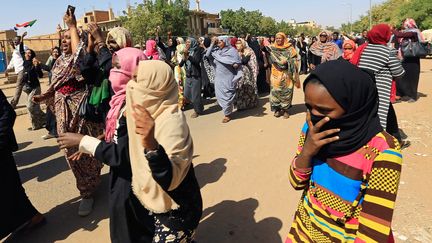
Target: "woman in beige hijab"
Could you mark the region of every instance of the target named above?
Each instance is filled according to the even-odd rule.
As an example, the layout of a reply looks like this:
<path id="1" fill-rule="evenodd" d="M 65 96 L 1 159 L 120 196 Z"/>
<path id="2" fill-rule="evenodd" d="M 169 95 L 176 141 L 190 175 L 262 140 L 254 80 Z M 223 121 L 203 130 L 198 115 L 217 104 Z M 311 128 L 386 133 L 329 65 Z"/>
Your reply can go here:
<path id="1" fill-rule="evenodd" d="M 136 81 L 128 82 L 126 94 L 126 111 L 129 140 L 129 152 L 132 171 L 132 186 L 134 195 L 141 204 L 136 210 L 147 212 L 140 214 L 142 222 L 155 222 L 147 228 L 152 229 L 154 242 L 166 242 L 170 239 L 176 239 L 171 242 L 192 242 L 195 230 L 198 225 L 202 212 L 202 201 L 199 186 L 196 179 L 192 163 L 193 149 L 193 143 L 185 117 L 178 105 L 178 88 L 173 76 L 172 68 L 164 62 L 156 61 L 141 61 L 137 70 Z"/>

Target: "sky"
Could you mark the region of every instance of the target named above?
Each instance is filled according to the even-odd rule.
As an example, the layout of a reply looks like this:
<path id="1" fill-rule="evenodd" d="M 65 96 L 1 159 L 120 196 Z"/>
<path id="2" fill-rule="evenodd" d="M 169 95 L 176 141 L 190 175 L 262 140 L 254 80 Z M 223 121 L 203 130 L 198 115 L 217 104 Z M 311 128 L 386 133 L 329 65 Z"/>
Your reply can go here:
<path id="1" fill-rule="evenodd" d="M 352 17 L 353 21 L 357 20 L 360 15 L 365 15 L 369 8 L 369 0 L 201 0 L 201 9 L 207 12 L 214 13 L 218 13 L 222 10 L 227 9 L 236 9 L 243 7 L 248 10 L 260 10 L 264 15 L 273 17 L 277 20 L 287 20 L 294 19 L 298 22 L 312 20 L 323 26 L 333 26 L 338 27 L 343 23 L 349 22 L 350 16 L 350 4 L 352 7 Z M 75 6 L 77 18 L 80 18 L 84 12 L 94 9 L 101 10 L 105 10 L 112 6 L 115 15 L 119 15 L 126 7 L 128 1 L 133 5 L 141 0 L 37 0 L 2 0 L 2 4 L 0 18 L 0 30 L 12 29 L 17 23 L 21 23 L 37 19 L 36 23 L 33 27 L 25 29 L 30 37 L 32 36 L 45 34 L 54 33 L 57 25 L 62 22 L 62 17 L 68 4 Z M 372 4 L 378 4 L 385 0 L 372 0 Z M 195 0 L 190 0 L 192 9 L 195 9 Z M 19 30 L 20 35 L 24 30 Z"/>

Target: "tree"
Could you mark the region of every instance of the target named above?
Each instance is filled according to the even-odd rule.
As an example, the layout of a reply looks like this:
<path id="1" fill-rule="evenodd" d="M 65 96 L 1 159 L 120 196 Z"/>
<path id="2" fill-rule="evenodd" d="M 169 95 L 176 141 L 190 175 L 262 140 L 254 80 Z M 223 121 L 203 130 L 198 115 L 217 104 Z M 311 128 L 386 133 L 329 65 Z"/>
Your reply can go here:
<path id="1" fill-rule="evenodd" d="M 170 2 L 166 0 L 157 0 L 153 1 L 149 0 L 144 0 L 144 2 L 133 7 L 128 11 L 127 15 L 121 18 L 123 25 L 131 31 L 134 41 L 138 43 L 143 43 L 144 40 L 149 38 L 155 36 L 157 28 L 160 28 L 161 33 L 165 33 L 170 32 L 174 35 L 182 36 L 188 34 L 187 24 L 189 13 L 189 0 L 176 0 Z"/>
<path id="2" fill-rule="evenodd" d="M 261 12 L 257 10 L 253 11 L 246 11 L 243 7 L 235 11 L 231 9 L 220 11 L 221 17 L 221 22 L 224 29 L 229 29 L 230 33 L 237 36 L 244 34 L 249 34 L 256 35 L 258 34 L 263 16 Z"/>
<path id="3" fill-rule="evenodd" d="M 413 18 L 417 22 L 419 29 L 427 29 L 432 28 L 432 0 L 388 0 L 372 7 L 372 24 L 387 23 L 395 26 L 400 27 L 403 20 L 407 18 Z M 353 31 L 358 33 L 365 29 L 369 29 L 369 13 L 366 15 L 362 15 L 359 20 L 353 23 Z M 342 28 L 346 27 L 346 24 L 342 24 Z"/>
<path id="4" fill-rule="evenodd" d="M 268 36 L 272 35 L 277 32 L 277 27 L 276 22 L 273 18 L 269 17 L 262 17 L 258 31 L 257 35 L 264 36 Z"/>
<path id="5" fill-rule="evenodd" d="M 413 0 L 404 4 L 400 10 L 399 15 L 398 13 L 397 23 L 401 23 L 403 19 L 409 18 L 413 18 L 416 22 L 417 23 L 419 28 L 422 29 L 431 29 L 432 27 L 432 1 L 428 0 Z"/>

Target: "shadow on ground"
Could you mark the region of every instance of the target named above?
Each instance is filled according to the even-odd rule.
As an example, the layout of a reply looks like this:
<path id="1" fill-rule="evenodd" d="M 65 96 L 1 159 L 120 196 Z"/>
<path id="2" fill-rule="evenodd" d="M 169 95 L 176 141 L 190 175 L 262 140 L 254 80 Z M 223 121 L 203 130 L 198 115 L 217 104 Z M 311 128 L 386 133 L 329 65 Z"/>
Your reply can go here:
<path id="1" fill-rule="evenodd" d="M 304 105 L 306 104 L 294 104 L 294 106 L 293 104 L 289 110 L 290 117 L 291 116 L 299 114 L 304 113 L 308 110 L 307 109 L 306 106 Z"/>
<path id="2" fill-rule="evenodd" d="M 49 179 L 56 176 L 61 173 L 70 169 L 62 153 L 60 153 L 58 146 L 46 146 L 44 147 L 35 148 L 17 152 L 14 155 L 14 156 L 20 175 L 22 183 L 24 183 L 34 178 L 37 178 L 37 181 L 41 182 Z M 61 156 L 49 160 L 42 163 L 37 163 L 57 153 Z"/>
<path id="3" fill-rule="evenodd" d="M 19 151 L 13 154 L 17 165 L 18 167 L 23 166 L 32 165 L 30 164 L 36 163 L 59 152 L 59 148 L 56 144 L 55 146 L 46 146 L 29 149 L 28 149 L 24 151 Z M 20 144 L 20 150 L 24 148 L 28 146 L 26 143 L 21 144 L 23 145 Z M 24 147 L 22 148 L 21 147 L 22 145 Z"/>
<path id="4" fill-rule="evenodd" d="M 95 195 L 95 201 L 94 210 L 88 217 L 79 217 L 77 213 L 79 204 L 79 197 L 74 198 L 64 203 L 53 208 L 44 215 L 47 219 L 47 224 L 26 234 L 18 234 L 10 237 L 3 243 L 20 243 L 24 242 L 41 243 L 54 242 L 67 239 L 69 235 L 81 230 L 88 231 L 94 231 L 98 226 L 101 221 L 109 217 L 108 214 L 108 174 L 106 174 L 101 176 L 102 180 L 101 186 Z"/>
<path id="5" fill-rule="evenodd" d="M 255 211 L 258 207 L 259 204 L 257 200 L 253 198 L 237 201 L 227 200 L 204 210 L 202 220 L 197 231 L 197 242 L 214 243 L 229 243 L 233 242 L 240 243 L 263 242 L 274 243 L 278 243 L 282 242 L 279 232 L 282 227 L 282 221 L 274 217 L 268 217 L 257 222 L 255 219 Z"/>
<path id="6" fill-rule="evenodd" d="M 228 161 L 224 158 L 220 158 L 208 163 L 203 163 L 198 165 L 194 167 L 195 173 L 196 176 L 200 186 L 200 188 L 202 188 L 208 184 L 214 183 L 218 181 L 226 171 L 227 167 L 225 165 Z"/>

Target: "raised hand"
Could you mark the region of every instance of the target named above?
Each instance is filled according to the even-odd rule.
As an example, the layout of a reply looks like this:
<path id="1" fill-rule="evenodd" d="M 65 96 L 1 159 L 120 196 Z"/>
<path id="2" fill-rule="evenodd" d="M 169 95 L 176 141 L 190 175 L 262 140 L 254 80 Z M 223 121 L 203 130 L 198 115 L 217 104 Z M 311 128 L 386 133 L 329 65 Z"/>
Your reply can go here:
<path id="1" fill-rule="evenodd" d="M 148 150 L 153 150 L 157 149 L 158 145 L 158 143 L 154 137 L 155 123 L 154 119 L 152 118 L 150 114 L 144 107 L 137 104 L 136 104 L 134 105 L 133 106 L 133 114 L 132 114 L 135 120 L 136 126 L 136 131 L 135 129 L 136 134 L 142 135 L 141 136 L 141 142 L 143 147 Z"/>
<path id="2" fill-rule="evenodd" d="M 86 26 L 88 27 L 88 31 L 93 38 L 94 38 L 96 43 L 102 41 L 103 41 L 102 34 L 100 27 L 95 23 L 90 23 Z"/>
<path id="3" fill-rule="evenodd" d="M 69 28 L 72 28 L 75 27 L 75 29 L 77 24 L 76 19 L 74 13 L 72 13 L 70 9 L 68 9 L 68 13 L 64 15 L 63 19 L 66 24 Z"/>

